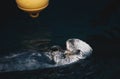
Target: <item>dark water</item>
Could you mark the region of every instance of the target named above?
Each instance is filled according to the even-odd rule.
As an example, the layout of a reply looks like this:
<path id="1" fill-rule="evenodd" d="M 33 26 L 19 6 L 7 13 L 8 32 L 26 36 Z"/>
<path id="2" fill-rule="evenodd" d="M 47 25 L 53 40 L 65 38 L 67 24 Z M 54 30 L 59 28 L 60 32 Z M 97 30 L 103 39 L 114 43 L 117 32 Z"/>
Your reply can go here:
<path id="1" fill-rule="evenodd" d="M 5 25 L 12 26 L 8 28 L 13 28 L 11 29 L 4 29 L 8 31 L 3 35 L 6 35 L 5 40 L 3 39 L 1 42 L 1 56 L 3 56 L 15 53 L 17 51 L 26 50 L 24 49 L 30 50 L 34 49 L 35 50 L 48 50 L 46 49 L 53 45 L 60 45 L 64 50 L 65 48 L 65 41 L 70 38 L 77 38 L 81 39 L 85 41 L 91 45 L 93 49 L 93 53 L 91 57 L 90 58 L 83 61 L 83 60 L 76 64 L 65 67 L 56 68 L 40 70 L 26 71 L 18 72 L 0 73 L 0 77 L 3 79 L 50 79 L 75 79 L 118 79 L 120 78 L 119 74 L 120 72 L 119 53 L 120 52 L 119 45 L 120 40 L 118 39 L 120 34 L 119 32 L 120 28 L 118 27 L 108 27 L 103 26 L 94 28 L 89 26 L 80 26 L 76 24 L 78 22 L 74 21 L 76 22 L 72 24 L 56 22 L 50 25 L 46 23 L 45 26 L 43 22 L 39 22 L 39 20 L 30 20 L 25 18 L 24 20 L 22 19 L 17 21 L 15 20 L 12 21 Z M 50 23 L 52 23 L 51 20 Z M 24 28 L 23 26 L 24 24 Z"/>
<path id="2" fill-rule="evenodd" d="M 31 19 L 27 14 L 22 12 L 17 9 L 16 10 L 16 14 L 8 17 L 1 25 L 2 29 L 0 29 L 0 56 L 2 57 L 7 55 L 12 54 L 18 51 L 26 50 L 47 50 L 50 46 L 55 45 L 60 45 L 64 50 L 65 48 L 65 41 L 70 38 L 78 38 L 85 41 L 89 44 L 90 44 L 93 49 L 93 53 L 91 57 L 89 59 L 83 60 L 76 64 L 65 67 L 54 68 L 50 69 L 27 71 L 18 72 L 0 73 L 0 79 L 120 79 L 119 72 L 120 74 L 120 54 L 119 56 L 120 50 L 120 18 L 119 13 L 120 15 L 119 9 L 117 12 L 113 12 L 107 19 L 98 19 L 102 16 L 98 15 L 102 8 L 105 7 L 102 2 L 103 1 L 96 2 L 100 4 L 99 5 L 97 4 L 86 4 L 88 6 L 84 6 L 85 2 L 83 1 L 82 1 L 80 6 L 76 5 L 74 7 L 69 8 L 72 3 L 72 0 L 70 0 L 70 4 L 68 4 L 65 8 L 65 6 L 67 2 L 62 0 L 60 1 L 56 1 L 49 6 L 44 12 L 42 12 L 40 17 L 36 19 Z M 61 6 L 60 7 L 60 3 L 65 3 Z M 107 1 L 103 3 L 105 4 L 108 2 Z M 96 5 L 97 9 L 94 9 Z"/>

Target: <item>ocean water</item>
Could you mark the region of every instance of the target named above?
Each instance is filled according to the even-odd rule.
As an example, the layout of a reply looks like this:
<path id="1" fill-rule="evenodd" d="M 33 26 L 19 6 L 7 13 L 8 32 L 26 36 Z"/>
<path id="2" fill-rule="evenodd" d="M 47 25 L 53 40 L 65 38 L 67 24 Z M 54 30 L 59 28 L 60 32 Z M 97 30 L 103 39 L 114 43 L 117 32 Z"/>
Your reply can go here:
<path id="1" fill-rule="evenodd" d="M 107 24 L 99 24 L 101 21 L 98 17 L 99 11 L 104 7 L 102 4 L 102 0 L 100 5 L 98 1 L 99 5 L 95 4 L 93 6 L 89 6 L 93 3 L 84 5 L 87 2 L 81 1 L 79 8 L 78 5 L 79 3 L 73 7 L 70 8 L 72 1 L 66 6 L 67 1 L 61 1 L 63 0 L 59 1 L 56 1 L 50 5 L 47 9 L 42 12 L 39 18 L 33 19 L 31 18 L 25 13 L 16 9 L 16 14 L 14 15 L 9 16 L 1 25 L 2 29 L 0 29 L 0 58 L 7 56 L 12 54 L 13 55 L 17 53 L 23 53 L 24 50 L 31 50 L 44 51 L 48 50 L 51 46 L 55 45 L 59 45 L 62 49 L 66 49 L 65 46 L 65 41 L 70 38 L 78 38 L 88 43 L 93 49 L 93 53 L 91 57 L 74 64 L 67 66 L 58 67 L 54 68 L 41 69 L 22 71 L 0 73 L 0 79 L 120 79 L 119 72 L 120 74 L 120 54 L 119 56 L 120 50 L 119 46 L 120 42 L 120 26 L 119 21 L 120 15 L 119 17 L 120 12 L 113 12 L 113 14 L 104 22 Z M 92 24 L 92 20 L 93 22 L 94 20 L 99 22 L 98 23 L 96 22 Z M 60 4 L 64 2 L 63 6 Z M 97 9 L 95 11 L 95 7 L 96 5 Z"/>
<path id="2" fill-rule="evenodd" d="M 120 66 L 119 59 L 119 51 L 120 53 L 119 46 L 119 30 L 120 28 L 116 26 L 116 27 L 99 26 L 95 28 L 88 26 L 79 26 L 80 24 L 77 25 L 76 22 L 72 24 L 58 22 L 57 21 L 54 23 L 50 25 L 49 24 L 45 25 L 37 20 L 26 20 L 15 21 L 7 23 L 6 25 L 10 26 L 12 27 L 8 27 L 13 29 L 5 29 L 7 30 L 5 34 L 3 34 L 7 36 L 1 41 L 1 57 L 6 56 L 17 53 L 18 50 L 20 54 L 24 52 L 21 51 L 28 50 L 32 50 L 43 51 L 48 50 L 50 46 L 55 45 L 59 45 L 63 48 L 61 49 L 66 49 L 65 46 L 65 41 L 70 38 L 78 38 L 85 41 L 86 42 L 93 48 L 93 53 L 91 57 L 87 59 L 81 61 L 75 64 L 67 66 L 53 68 L 41 69 L 29 70 L 23 71 L 7 72 L 3 73 L 5 72 L 0 73 L 0 77 L 3 79 L 50 79 L 75 79 L 119 79 Z M 49 22 L 52 23 L 52 21 Z M 23 24 L 24 26 L 24 27 L 22 26 Z"/>

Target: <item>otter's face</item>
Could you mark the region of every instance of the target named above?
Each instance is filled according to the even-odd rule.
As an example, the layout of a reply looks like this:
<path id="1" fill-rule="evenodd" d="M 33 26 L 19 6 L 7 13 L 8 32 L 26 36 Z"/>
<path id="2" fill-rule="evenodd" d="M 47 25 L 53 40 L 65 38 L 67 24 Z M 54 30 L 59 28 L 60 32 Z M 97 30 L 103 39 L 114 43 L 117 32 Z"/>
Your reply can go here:
<path id="1" fill-rule="evenodd" d="M 68 39 L 66 43 L 66 46 L 67 50 L 72 51 L 70 52 L 78 50 L 80 51 L 79 47 L 78 49 L 80 43 L 79 39 Z"/>
<path id="2" fill-rule="evenodd" d="M 85 42 L 81 40 L 77 39 L 68 39 L 66 42 L 66 46 L 67 50 L 71 51 L 73 53 L 77 51 L 77 53 L 82 53 L 80 54 L 86 55 L 87 53 L 87 56 L 89 52 L 89 55 L 92 51 L 92 48 Z"/>

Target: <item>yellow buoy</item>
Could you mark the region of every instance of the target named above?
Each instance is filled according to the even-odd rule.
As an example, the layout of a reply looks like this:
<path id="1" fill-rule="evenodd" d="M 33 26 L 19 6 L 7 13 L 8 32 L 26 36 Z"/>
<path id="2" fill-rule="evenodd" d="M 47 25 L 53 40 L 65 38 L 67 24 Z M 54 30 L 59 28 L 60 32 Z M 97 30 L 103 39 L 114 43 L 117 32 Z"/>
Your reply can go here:
<path id="1" fill-rule="evenodd" d="M 29 15 L 33 18 L 37 18 L 39 16 L 39 12 L 46 8 L 48 6 L 49 2 L 49 0 L 16 0 L 16 2 L 18 6 L 18 8 L 19 8 L 24 11 L 29 13 Z"/>

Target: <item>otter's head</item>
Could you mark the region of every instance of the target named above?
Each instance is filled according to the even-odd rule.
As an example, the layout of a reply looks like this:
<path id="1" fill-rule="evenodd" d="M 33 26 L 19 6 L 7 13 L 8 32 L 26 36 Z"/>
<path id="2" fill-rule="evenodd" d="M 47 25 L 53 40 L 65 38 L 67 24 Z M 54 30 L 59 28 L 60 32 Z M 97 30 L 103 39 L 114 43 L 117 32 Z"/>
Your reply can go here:
<path id="1" fill-rule="evenodd" d="M 84 55 L 84 56 L 89 54 L 92 53 L 92 48 L 85 42 L 79 39 L 78 39 L 72 38 L 74 39 L 68 39 L 66 42 L 66 49 L 72 53 L 76 53 L 76 52 L 81 54 Z"/>

